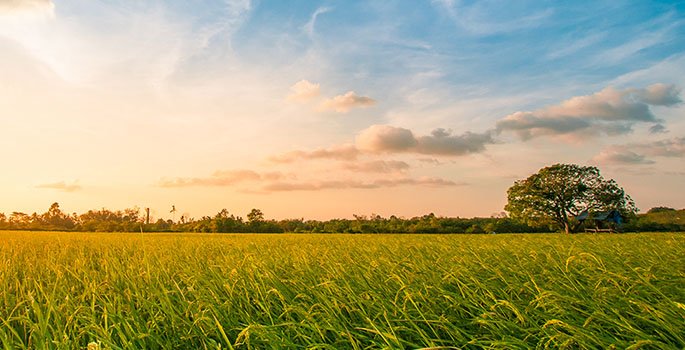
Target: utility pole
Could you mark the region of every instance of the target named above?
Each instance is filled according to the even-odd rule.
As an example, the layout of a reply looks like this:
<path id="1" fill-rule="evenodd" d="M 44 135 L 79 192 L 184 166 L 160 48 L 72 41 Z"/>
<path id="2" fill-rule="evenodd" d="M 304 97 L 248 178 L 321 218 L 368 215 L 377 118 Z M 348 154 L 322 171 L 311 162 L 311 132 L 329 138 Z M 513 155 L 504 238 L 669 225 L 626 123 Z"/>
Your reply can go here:
<path id="1" fill-rule="evenodd" d="M 145 224 L 148 225 L 150 224 L 150 208 L 145 208 L 146 213 L 146 217 Z"/>

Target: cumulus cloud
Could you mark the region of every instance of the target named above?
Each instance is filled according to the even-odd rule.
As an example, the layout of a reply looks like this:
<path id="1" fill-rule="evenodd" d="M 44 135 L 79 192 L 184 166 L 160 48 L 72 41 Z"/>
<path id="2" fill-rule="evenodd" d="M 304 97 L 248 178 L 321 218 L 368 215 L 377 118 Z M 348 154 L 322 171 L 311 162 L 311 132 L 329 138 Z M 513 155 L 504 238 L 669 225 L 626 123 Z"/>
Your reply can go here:
<path id="1" fill-rule="evenodd" d="M 274 182 L 263 187 L 263 191 L 272 192 L 299 191 L 313 191 L 331 189 L 372 189 L 413 185 L 433 187 L 447 187 L 465 185 L 465 183 L 457 183 L 453 181 L 440 178 L 430 177 L 423 177 L 417 179 L 409 178 L 377 180 L 369 182 L 358 181 L 354 180 L 334 181 L 310 182 Z"/>
<path id="2" fill-rule="evenodd" d="M 188 178 L 162 179 L 158 186 L 167 188 L 178 187 L 203 186 L 215 187 L 232 186 L 240 183 L 260 181 L 274 181 L 283 178 L 283 174 L 278 172 L 260 173 L 250 170 L 231 170 L 227 171 L 217 171 L 211 177 L 197 178 Z"/>
<path id="3" fill-rule="evenodd" d="M 4 14 L 17 13 L 43 13 L 52 14 L 54 11 L 54 3 L 50 0 L 2 0 L 0 3 L 0 15 Z"/>
<path id="4" fill-rule="evenodd" d="M 416 137 L 411 130 L 387 125 L 372 125 L 357 136 L 356 143 L 360 150 L 377 153 L 388 153 L 409 152 L 433 155 L 446 155 L 451 156 L 483 152 L 486 145 L 494 143 L 491 133 L 487 132 L 481 134 L 477 133 L 467 132 L 460 135 L 453 135 L 451 131 L 441 128 L 433 130 L 430 135 Z"/>
<path id="5" fill-rule="evenodd" d="M 553 136 L 557 135 L 588 136 L 603 134 L 612 135 L 625 134 L 632 131 L 632 126 L 637 123 L 649 123 L 658 125 L 660 121 L 655 117 L 650 108 L 652 106 L 672 106 L 682 102 L 679 89 L 673 85 L 655 84 L 641 89 L 632 88 L 621 90 L 608 87 L 592 95 L 574 97 L 557 105 L 533 111 L 516 112 L 509 115 L 497 122 L 496 127 L 497 132 L 514 132 L 523 140 L 546 135 Z"/>
<path id="6" fill-rule="evenodd" d="M 355 108 L 366 108 L 375 105 L 376 101 L 369 97 L 357 95 L 354 91 L 348 91 L 347 93 L 333 97 L 322 102 L 318 109 L 321 111 L 334 111 L 340 113 L 346 113 Z"/>
<path id="7" fill-rule="evenodd" d="M 320 95 L 320 85 L 310 82 L 307 80 L 301 80 L 296 83 L 290 87 L 291 93 L 286 99 L 293 102 L 306 102 L 315 98 Z"/>
<path id="8" fill-rule="evenodd" d="M 431 155 L 456 156 L 483 152 L 486 145 L 495 143 L 491 132 L 478 133 L 466 132 L 460 135 L 453 135 L 452 131 L 440 128 L 434 130 L 430 135 L 416 136 L 408 129 L 386 125 L 372 125 L 358 134 L 354 145 L 345 145 L 306 151 L 298 150 L 270 157 L 269 160 L 276 163 L 290 163 L 300 160 L 314 160 L 318 159 L 341 160 L 354 160 L 363 155 L 385 153 L 413 153 Z M 391 163 L 379 163 L 367 164 L 366 167 L 370 168 L 374 167 L 378 169 Z M 357 171 L 361 171 L 362 165 L 356 165 Z"/>
<path id="9" fill-rule="evenodd" d="M 66 192 L 74 192 L 82 189 L 82 187 L 75 182 L 70 184 L 67 183 L 63 181 L 58 182 L 37 185 L 36 188 L 47 189 L 51 189 L 58 190 Z"/>
<path id="10" fill-rule="evenodd" d="M 647 157 L 681 158 L 685 158 L 685 137 L 681 137 L 646 143 L 637 143 L 622 145 L 614 145 L 606 148 L 592 159 L 593 162 L 601 164 L 651 164 L 655 162 Z"/>
<path id="11" fill-rule="evenodd" d="M 359 149 L 374 152 L 404 152 L 415 148 L 418 143 L 411 130 L 387 125 L 373 125 L 359 133 L 356 139 L 356 144 Z"/>
<path id="12" fill-rule="evenodd" d="M 396 161 L 392 160 L 388 161 L 382 160 L 378 160 L 374 161 L 365 162 L 357 163 L 347 163 L 342 165 L 342 169 L 354 172 L 375 173 L 392 173 L 403 172 L 407 171 L 411 167 L 408 163 L 401 161 Z"/>
<path id="13" fill-rule="evenodd" d="M 354 145 L 344 145 L 340 146 L 336 146 L 329 148 L 323 148 L 310 151 L 293 151 L 270 157 L 269 160 L 276 163 L 291 163 L 300 160 L 330 159 L 339 160 L 355 160 L 360 152 Z"/>

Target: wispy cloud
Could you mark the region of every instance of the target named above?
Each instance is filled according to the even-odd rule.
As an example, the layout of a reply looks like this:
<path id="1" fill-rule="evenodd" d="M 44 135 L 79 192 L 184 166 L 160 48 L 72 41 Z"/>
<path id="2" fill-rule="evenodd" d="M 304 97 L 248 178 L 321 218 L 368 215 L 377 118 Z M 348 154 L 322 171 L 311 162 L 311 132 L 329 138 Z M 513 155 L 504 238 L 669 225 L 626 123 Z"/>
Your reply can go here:
<path id="1" fill-rule="evenodd" d="M 333 189 L 373 189 L 403 186 L 451 187 L 452 186 L 463 186 L 467 183 L 457 183 L 453 181 L 440 178 L 430 177 L 422 177 L 417 179 L 411 178 L 391 179 L 377 180 L 368 182 L 352 180 L 334 181 L 298 182 L 274 182 L 263 187 L 263 191 L 272 192 L 299 191 L 313 191 Z"/>
<path id="2" fill-rule="evenodd" d="M 603 150 L 598 154 L 592 158 L 592 162 L 596 164 L 606 165 L 613 164 L 651 164 L 656 163 L 652 160 L 647 159 L 644 155 L 638 154 L 632 151 L 618 147 L 610 147 Z"/>
<path id="3" fill-rule="evenodd" d="M 322 102 L 319 107 L 319 110 L 324 111 L 334 111 L 340 113 L 346 113 L 355 108 L 364 108 L 372 106 L 376 104 L 376 101 L 370 97 L 357 95 L 354 91 L 348 91 L 347 93 L 333 97 Z"/>
<path id="4" fill-rule="evenodd" d="M 75 192 L 80 190 L 83 188 L 76 182 L 74 182 L 70 184 L 65 182 L 66 181 L 60 181 L 58 182 L 42 184 L 35 186 L 36 188 L 45 189 L 49 189 L 58 190 L 66 192 Z"/>
<path id="5" fill-rule="evenodd" d="M 285 176 L 278 172 L 260 173 L 250 170 L 231 170 L 227 171 L 217 171 L 211 177 L 163 179 L 159 181 L 159 186 L 167 188 L 180 187 L 202 186 L 219 187 L 231 186 L 246 182 L 269 181 L 277 180 L 282 178 Z"/>
<path id="6" fill-rule="evenodd" d="M 680 89 L 673 85 L 655 84 L 641 89 L 631 88 L 620 90 L 608 87 L 592 95 L 574 97 L 557 105 L 533 111 L 521 112 L 515 112 L 498 121 L 495 128 L 499 132 L 514 132 L 523 140 L 541 136 L 553 136 L 564 135 L 578 137 L 584 137 L 603 134 L 612 135 L 625 134 L 632 131 L 632 126 L 637 123 L 659 124 L 660 120 L 655 117 L 649 106 L 673 106 L 680 103 Z"/>
<path id="7" fill-rule="evenodd" d="M 310 38 L 314 36 L 316 22 L 319 16 L 328 12 L 332 11 L 332 8 L 328 7 L 320 7 L 315 10 L 315 11 L 311 16 L 309 21 L 302 27 L 304 31 Z"/>
<path id="8" fill-rule="evenodd" d="M 354 162 L 346 163 L 341 166 L 342 169 L 354 172 L 373 173 L 389 173 L 406 172 L 410 168 L 409 164 L 403 161 L 399 161 L 391 160 L 388 161 L 384 160 L 374 160 L 376 161 L 360 162 Z"/>
<path id="9" fill-rule="evenodd" d="M 636 143 L 621 145 L 613 145 L 605 148 L 597 155 L 593 157 L 592 161 L 599 164 L 652 164 L 656 162 L 652 159 L 657 157 L 670 158 L 685 158 L 685 137 L 677 137 L 675 138 L 645 143 Z"/>
<path id="10" fill-rule="evenodd" d="M 539 26 L 555 12 L 551 9 L 543 9 L 532 12 L 528 9 L 524 9 L 521 13 L 512 14 L 513 7 L 507 6 L 503 6 L 496 2 L 477 2 L 470 4 L 466 4 L 460 1 L 448 0 L 434 0 L 433 3 L 442 11 L 453 20 L 457 26 L 470 33 L 476 35 L 491 35 L 501 33 L 508 33 L 520 30 Z"/>
<path id="11" fill-rule="evenodd" d="M 277 163 L 291 163 L 300 160 L 333 159 L 334 160 L 355 160 L 360 154 L 359 150 L 353 145 L 342 145 L 328 148 L 323 148 L 310 151 L 293 151 L 269 157 L 269 161 Z"/>

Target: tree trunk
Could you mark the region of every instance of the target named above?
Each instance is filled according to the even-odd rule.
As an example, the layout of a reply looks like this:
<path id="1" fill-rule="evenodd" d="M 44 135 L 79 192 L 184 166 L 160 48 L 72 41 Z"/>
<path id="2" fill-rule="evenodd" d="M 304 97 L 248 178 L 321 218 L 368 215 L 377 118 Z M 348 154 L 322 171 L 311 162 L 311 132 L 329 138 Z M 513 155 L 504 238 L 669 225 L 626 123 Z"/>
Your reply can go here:
<path id="1" fill-rule="evenodd" d="M 567 222 L 565 222 L 564 225 L 565 234 L 570 234 L 570 230 L 569 223 Z"/>

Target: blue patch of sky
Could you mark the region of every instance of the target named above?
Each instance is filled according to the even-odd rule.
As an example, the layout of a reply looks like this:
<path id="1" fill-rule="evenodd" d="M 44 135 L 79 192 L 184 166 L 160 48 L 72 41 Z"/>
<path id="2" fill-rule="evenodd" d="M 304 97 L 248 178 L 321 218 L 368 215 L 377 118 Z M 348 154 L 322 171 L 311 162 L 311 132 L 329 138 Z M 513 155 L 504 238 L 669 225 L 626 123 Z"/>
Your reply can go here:
<path id="1" fill-rule="evenodd" d="M 435 3 L 410 1 L 378 2 L 297 2 L 261 1 L 233 40 L 235 50 L 253 62 L 274 63 L 287 65 L 314 48 L 340 76 L 351 77 L 358 76 L 368 80 L 434 69 L 442 72 L 446 81 L 458 84 L 487 84 L 520 88 L 519 80 L 527 83 L 555 84 L 549 78 L 576 80 L 580 83 L 598 83 L 684 51 L 683 3 L 635 1 L 625 3 L 607 2 L 575 2 L 555 3 L 541 2 L 462 3 L 450 11 Z M 327 6 L 329 12 L 318 15 L 312 39 L 305 32 L 304 27 L 316 10 Z"/>

